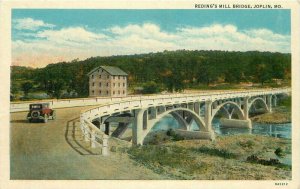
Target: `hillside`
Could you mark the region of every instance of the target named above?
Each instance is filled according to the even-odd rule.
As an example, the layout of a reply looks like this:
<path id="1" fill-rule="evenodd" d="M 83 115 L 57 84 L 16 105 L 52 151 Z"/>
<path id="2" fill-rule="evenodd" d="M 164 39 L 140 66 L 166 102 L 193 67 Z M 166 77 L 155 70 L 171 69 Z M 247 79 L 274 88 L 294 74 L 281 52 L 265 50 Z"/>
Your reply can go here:
<path id="1" fill-rule="evenodd" d="M 198 51 L 178 50 L 154 53 L 134 55 L 102 57 L 92 57 L 82 61 L 76 60 L 69 62 L 61 62 L 47 65 L 46 67 L 36 69 L 14 66 L 11 67 L 11 77 L 12 85 L 11 94 L 22 94 L 22 83 L 28 82 L 33 85 L 29 90 L 30 92 L 39 91 L 46 93 L 51 97 L 61 98 L 64 92 L 76 94 L 75 97 L 86 97 L 88 94 L 88 79 L 86 75 L 89 71 L 98 66 L 103 65 L 115 66 L 119 67 L 129 74 L 128 81 L 131 88 L 138 86 L 155 88 L 155 90 L 145 91 L 150 93 L 163 90 L 174 91 L 180 91 L 187 88 L 194 89 L 221 83 L 236 84 L 243 82 L 259 83 L 261 86 L 273 84 L 276 88 L 276 84 L 272 83 L 275 78 L 290 84 L 291 72 L 291 54 L 252 51 L 246 52 L 210 51 Z"/>

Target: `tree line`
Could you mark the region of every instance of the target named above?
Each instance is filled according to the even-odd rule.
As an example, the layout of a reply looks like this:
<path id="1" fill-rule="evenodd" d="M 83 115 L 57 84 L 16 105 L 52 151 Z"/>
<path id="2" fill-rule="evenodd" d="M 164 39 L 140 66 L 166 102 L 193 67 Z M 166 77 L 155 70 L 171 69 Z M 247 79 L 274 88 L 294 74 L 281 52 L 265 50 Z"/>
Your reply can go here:
<path id="1" fill-rule="evenodd" d="M 234 84 L 242 82 L 250 82 L 264 84 L 274 79 L 291 80 L 291 54 L 287 53 L 278 53 L 251 51 L 245 52 L 213 51 L 200 51 L 179 50 L 175 51 L 167 51 L 155 53 L 102 57 L 92 57 L 82 61 L 76 60 L 69 62 L 61 62 L 47 65 L 46 67 L 37 69 L 14 66 L 11 69 L 11 95 L 22 91 L 26 94 L 30 91 L 43 91 L 52 97 L 61 98 L 62 92 L 75 92 L 77 97 L 88 97 L 88 78 L 87 73 L 97 66 L 105 65 L 119 67 L 128 73 L 128 82 L 130 86 L 139 86 L 147 90 L 146 92 L 157 92 L 161 90 L 174 91 L 180 91 L 186 88 L 196 88 L 200 85 L 208 85 L 219 83 L 225 83 Z"/>

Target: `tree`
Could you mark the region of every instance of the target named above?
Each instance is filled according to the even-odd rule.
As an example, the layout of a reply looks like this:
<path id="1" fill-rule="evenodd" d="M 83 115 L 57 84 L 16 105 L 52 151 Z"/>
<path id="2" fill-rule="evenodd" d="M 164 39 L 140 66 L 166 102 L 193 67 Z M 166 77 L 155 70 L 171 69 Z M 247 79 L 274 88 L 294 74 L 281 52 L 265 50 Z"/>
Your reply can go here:
<path id="1" fill-rule="evenodd" d="M 21 87 L 23 91 L 25 96 L 27 96 L 29 92 L 33 87 L 33 84 L 30 82 L 26 82 L 22 84 Z"/>
<path id="2" fill-rule="evenodd" d="M 49 84 L 47 90 L 47 94 L 51 96 L 51 97 L 60 98 L 62 93 L 62 89 L 63 90 L 65 86 L 65 82 L 61 79 L 55 79 L 57 80 L 53 80 L 49 81 Z"/>
<path id="3" fill-rule="evenodd" d="M 259 64 L 258 66 L 257 64 L 256 71 L 256 75 L 255 73 L 258 83 L 259 81 L 262 85 L 267 81 L 269 81 L 272 77 L 271 73 L 269 72 L 272 70 L 268 69 L 268 68 L 266 64 Z"/>
<path id="4" fill-rule="evenodd" d="M 153 81 L 152 81 L 145 83 L 143 86 L 143 91 L 141 91 L 145 94 L 151 94 L 160 92 L 160 87 Z"/>

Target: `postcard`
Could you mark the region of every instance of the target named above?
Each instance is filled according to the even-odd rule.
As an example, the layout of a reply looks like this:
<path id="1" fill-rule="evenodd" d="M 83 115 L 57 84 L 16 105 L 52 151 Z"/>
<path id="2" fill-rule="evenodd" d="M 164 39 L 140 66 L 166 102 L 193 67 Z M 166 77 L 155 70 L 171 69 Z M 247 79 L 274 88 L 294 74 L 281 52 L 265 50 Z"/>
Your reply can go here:
<path id="1" fill-rule="evenodd" d="M 299 188 L 300 169 L 299 150 L 299 80 L 299 2 L 295 1 L 163 1 L 156 0 L 146 1 L 27 1 L 4 1 L 0 2 L 1 38 L 1 109 L 0 113 L 1 123 L 1 183 L 0 188 L 142 188 L 162 187 L 167 188 L 240 188 L 244 187 L 267 188 Z"/>

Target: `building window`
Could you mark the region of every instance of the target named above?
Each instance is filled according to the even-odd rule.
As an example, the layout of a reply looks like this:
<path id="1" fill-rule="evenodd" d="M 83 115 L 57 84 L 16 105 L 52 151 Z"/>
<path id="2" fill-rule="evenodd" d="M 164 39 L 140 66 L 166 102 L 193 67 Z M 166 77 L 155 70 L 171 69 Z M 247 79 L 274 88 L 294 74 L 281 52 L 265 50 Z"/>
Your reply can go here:
<path id="1" fill-rule="evenodd" d="M 125 83 L 123 83 L 123 87 L 125 87 Z"/>
<path id="2" fill-rule="evenodd" d="M 108 74 L 107 79 L 109 79 L 109 75 Z"/>
<path id="3" fill-rule="evenodd" d="M 92 86 L 94 86 L 94 82 L 93 81 Z"/>
<path id="4" fill-rule="evenodd" d="M 94 90 L 92 90 L 92 94 L 94 94 Z"/>
<path id="5" fill-rule="evenodd" d="M 99 78 L 101 78 L 101 75 L 99 75 Z"/>
<path id="6" fill-rule="evenodd" d="M 118 79 L 120 79 L 120 76 L 118 76 Z"/>
<path id="7" fill-rule="evenodd" d="M 123 89 L 123 94 L 125 94 L 125 91 Z"/>
<path id="8" fill-rule="evenodd" d="M 105 91 L 107 92 L 108 95 L 109 93 L 109 91 Z"/>
<path id="9" fill-rule="evenodd" d="M 101 81 L 99 84 L 99 87 L 101 87 Z"/>
<path id="10" fill-rule="evenodd" d="M 115 91 L 113 91 L 113 94 L 115 94 Z"/>
<path id="11" fill-rule="evenodd" d="M 103 69 L 101 69 L 101 72 L 103 72 Z"/>
<path id="12" fill-rule="evenodd" d="M 91 78 L 94 79 L 94 75 L 91 75 Z"/>
<path id="13" fill-rule="evenodd" d="M 107 86 L 108 88 L 109 84 L 108 82 L 106 86 Z"/>
<path id="14" fill-rule="evenodd" d="M 101 94 L 101 90 L 99 90 L 99 94 Z"/>

